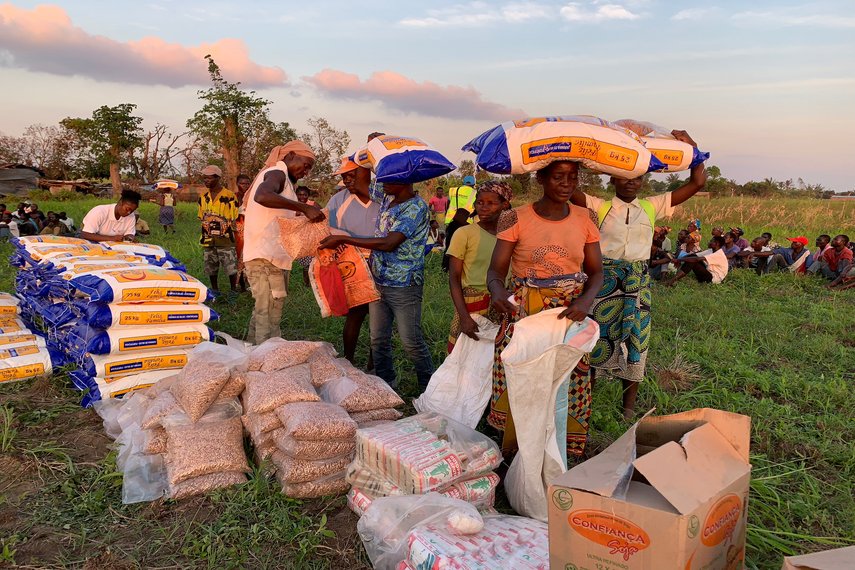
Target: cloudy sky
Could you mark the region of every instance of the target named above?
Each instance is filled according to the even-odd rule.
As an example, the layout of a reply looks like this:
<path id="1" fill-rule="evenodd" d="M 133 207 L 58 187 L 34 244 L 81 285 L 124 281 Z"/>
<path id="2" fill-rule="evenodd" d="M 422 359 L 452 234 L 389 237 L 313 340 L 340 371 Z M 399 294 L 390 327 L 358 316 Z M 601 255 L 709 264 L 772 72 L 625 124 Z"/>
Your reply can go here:
<path id="1" fill-rule="evenodd" d="M 855 13 L 854 0 L 719 2 L 640 0 L 405 2 L 401 0 L 237 2 L 183 0 L 121 1 L 76 0 L 48 4 L 20 1 L 0 5 L 0 132 L 17 135 L 31 123 L 52 124 L 67 116 L 84 116 L 103 104 L 135 103 L 148 124 L 160 121 L 178 130 L 199 106 L 196 91 L 207 84 L 204 54 L 212 54 L 229 80 L 239 80 L 272 101 L 272 117 L 302 129 L 307 118 L 324 116 L 360 143 L 371 130 L 418 137 L 432 142 L 455 163 L 470 156 L 458 149 L 479 133 L 504 120 L 554 114 L 590 114 L 609 119 L 634 118 L 689 131 L 727 176 L 738 180 L 799 178 L 838 190 L 855 189 L 850 172 L 855 161 Z"/>

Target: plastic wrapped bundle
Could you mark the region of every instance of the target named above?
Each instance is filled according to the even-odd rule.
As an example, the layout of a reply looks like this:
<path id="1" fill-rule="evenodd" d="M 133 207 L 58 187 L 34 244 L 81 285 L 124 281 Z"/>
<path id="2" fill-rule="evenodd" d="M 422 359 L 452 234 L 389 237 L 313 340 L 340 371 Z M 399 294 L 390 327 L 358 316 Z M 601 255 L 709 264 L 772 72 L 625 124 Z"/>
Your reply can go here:
<path id="1" fill-rule="evenodd" d="M 455 169 L 454 165 L 445 157 L 427 143 L 416 138 L 387 135 L 381 135 L 373 139 L 354 154 L 353 160 L 362 167 L 371 169 L 375 174 L 377 182 L 382 183 L 412 184 L 445 175 Z"/>
<path id="2" fill-rule="evenodd" d="M 408 494 L 420 494 L 446 487 L 456 482 L 488 474 L 500 464 L 501 456 L 497 445 L 487 437 L 465 426 L 438 414 L 426 413 L 390 423 L 358 430 L 356 456 L 353 465 L 377 479 L 382 480 Z M 349 480 L 355 486 L 362 486 L 365 482 L 349 475 Z"/>
<path id="3" fill-rule="evenodd" d="M 522 174 L 539 170 L 556 161 L 573 161 L 593 170 L 625 179 L 634 179 L 648 172 L 660 171 L 666 166 L 649 151 L 639 137 L 631 131 L 599 118 L 590 116 L 556 116 L 534 118 L 503 123 L 483 133 L 465 145 L 462 150 L 475 152 L 477 164 L 483 169 L 496 174 Z"/>

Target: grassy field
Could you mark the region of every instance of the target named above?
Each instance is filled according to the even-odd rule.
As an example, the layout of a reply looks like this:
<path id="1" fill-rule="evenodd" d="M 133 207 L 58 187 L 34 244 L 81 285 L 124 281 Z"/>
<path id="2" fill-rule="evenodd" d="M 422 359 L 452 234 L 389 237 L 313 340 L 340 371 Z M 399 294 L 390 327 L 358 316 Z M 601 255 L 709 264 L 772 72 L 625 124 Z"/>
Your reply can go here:
<path id="1" fill-rule="evenodd" d="M 777 570 L 784 554 L 818 550 L 851 543 L 855 537 L 855 416 L 851 412 L 855 365 L 855 291 L 835 293 L 823 289 L 821 280 L 780 275 L 759 276 L 743 271 L 730 275 L 722 286 L 701 286 L 686 279 L 673 289 L 654 289 L 654 325 L 647 380 L 640 388 L 638 414 L 654 406 L 660 414 L 706 406 L 752 415 L 752 462 L 754 467 L 749 510 L 748 567 Z M 272 483 L 257 474 L 245 485 L 207 497 L 129 506 L 121 505 L 121 475 L 116 473 L 114 455 L 94 413 L 77 408 L 79 397 L 61 376 L 0 387 L 0 561 L 27 567 L 137 568 L 144 567 L 364 568 L 368 564 L 354 530 L 356 518 L 345 509 L 343 497 L 324 501 L 296 501 L 283 497 Z M 696 200 L 680 208 L 670 225 L 682 227 L 690 216 L 702 218 L 706 236 L 713 225 L 742 225 L 749 239 L 767 229 L 783 242 L 784 236 L 853 233 L 854 205 L 821 201 L 756 201 L 736 199 Z M 296 274 L 282 325 L 288 338 L 324 339 L 340 346 L 341 319 L 320 319 L 311 294 Z M 191 204 L 179 207 L 178 234 L 166 236 L 156 226 L 156 206 L 144 203 L 140 211 L 154 229 L 149 241 L 165 246 L 197 276 L 202 277 L 198 230 Z M 436 255 L 429 262 L 424 319 L 425 332 L 437 363 L 442 359 L 452 308 Z M 616 382 L 600 381 L 596 385 L 591 452 L 601 449 L 629 427 L 618 411 L 619 388 Z M 243 294 L 235 307 L 225 311 L 214 327 L 239 336 L 247 326 L 252 300 Z M 41 210 L 65 210 L 78 222 L 95 201 L 40 203 Z M 398 364 L 406 395 L 415 395 L 415 377 L 399 349 Z M 8 267 L 0 271 L 0 290 L 13 291 L 13 274 Z M 367 330 L 358 357 L 366 357 Z M 11 247 L 2 245 L 0 255 L 7 255 Z"/>

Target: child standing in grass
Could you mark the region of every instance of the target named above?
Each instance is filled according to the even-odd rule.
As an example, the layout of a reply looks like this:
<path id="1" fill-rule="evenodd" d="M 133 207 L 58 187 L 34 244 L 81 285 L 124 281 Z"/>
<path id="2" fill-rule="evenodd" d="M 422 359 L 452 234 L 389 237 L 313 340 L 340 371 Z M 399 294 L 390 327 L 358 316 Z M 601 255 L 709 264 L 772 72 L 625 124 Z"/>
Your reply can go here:
<path id="1" fill-rule="evenodd" d="M 449 260 L 449 284 L 451 296 L 455 309 L 448 340 L 448 353 L 452 351 L 458 337 L 462 333 L 477 341 L 478 326 L 471 317 L 472 313 L 487 316 L 491 305 L 491 299 L 487 284 L 487 272 L 496 242 L 497 224 L 501 212 L 511 207 L 512 188 L 506 182 L 488 181 L 478 187 L 476 195 L 475 208 L 479 218 L 478 223 L 468 225 L 458 229 L 454 234 L 447 249 Z"/>

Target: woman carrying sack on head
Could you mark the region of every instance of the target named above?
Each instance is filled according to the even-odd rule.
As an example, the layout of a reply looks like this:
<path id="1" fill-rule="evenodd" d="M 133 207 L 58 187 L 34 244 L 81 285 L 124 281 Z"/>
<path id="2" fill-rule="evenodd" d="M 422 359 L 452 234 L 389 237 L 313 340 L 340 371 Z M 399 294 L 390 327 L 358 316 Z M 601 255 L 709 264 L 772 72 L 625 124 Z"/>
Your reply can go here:
<path id="1" fill-rule="evenodd" d="M 503 452 L 507 457 L 516 451 L 516 437 L 505 385 L 505 373 L 500 354 L 512 339 L 515 323 L 524 317 L 548 309 L 566 307 L 559 317 L 581 322 L 586 318 L 602 285 L 602 265 L 598 230 L 587 209 L 568 203 L 577 186 L 579 165 L 573 162 L 556 161 L 536 172 L 536 179 L 543 189 L 543 196 L 534 203 L 501 213 L 498 223 L 497 241 L 487 276 L 493 307 L 503 317 L 496 340 L 493 374 L 493 388 L 488 423 L 504 433 Z M 591 412 L 591 389 L 588 359 L 586 355 L 571 373 L 568 381 L 567 454 L 578 457 L 582 455 L 587 441 L 588 423 Z M 511 291 L 506 287 L 505 280 L 511 268 Z"/>
<path id="2" fill-rule="evenodd" d="M 487 285 L 487 273 L 495 246 L 498 220 L 500 215 L 511 207 L 512 188 L 505 182 L 488 181 L 478 187 L 475 202 L 475 209 L 479 218 L 479 222 L 459 228 L 454 234 L 445 252 L 449 257 L 449 287 L 455 311 L 451 324 L 447 350 L 450 354 L 460 334 L 464 334 L 477 341 L 478 326 L 470 315 L 474 313 L 485 316 L 496 322 L 497 316 L 490 309 L 490 295 Z"/>
<path id="3" fill-rule="evenodd" d="M 575 191 L 570 199 L 573 204 L 589 208 L 597 218 L 597 224 L 600 231 L 603 260 L 604 282 L 591 314 L 600 326 L 600 339 L 591 354 L 591 365 L 597 370 L 607 371 L 623 381 L 623 413 L 626 418 L 632 417 L 639 383 L 643 380 L 651 325 L 650 312 L 651 296 L 648 266 L 657 218 L 670 216 L 677 205 L 686 201 L 704 187 L 707 176 L 702 162 L 691 168 L 689 181 L 677 190 L 644 198 L 638 198 L 644 177 L 627 180 L 612 176 L 611 182 L 615 189 L 615 199 L 607 200 Z M 676 139 L 696 147 L 694 142 L 685 131 L 675 131 L 671 133 Z M 690 231 L 697 232 L 701 221 L 697 220 L 690 225 Z M 686 243 L 697 244 L 690 233 Z"/>

